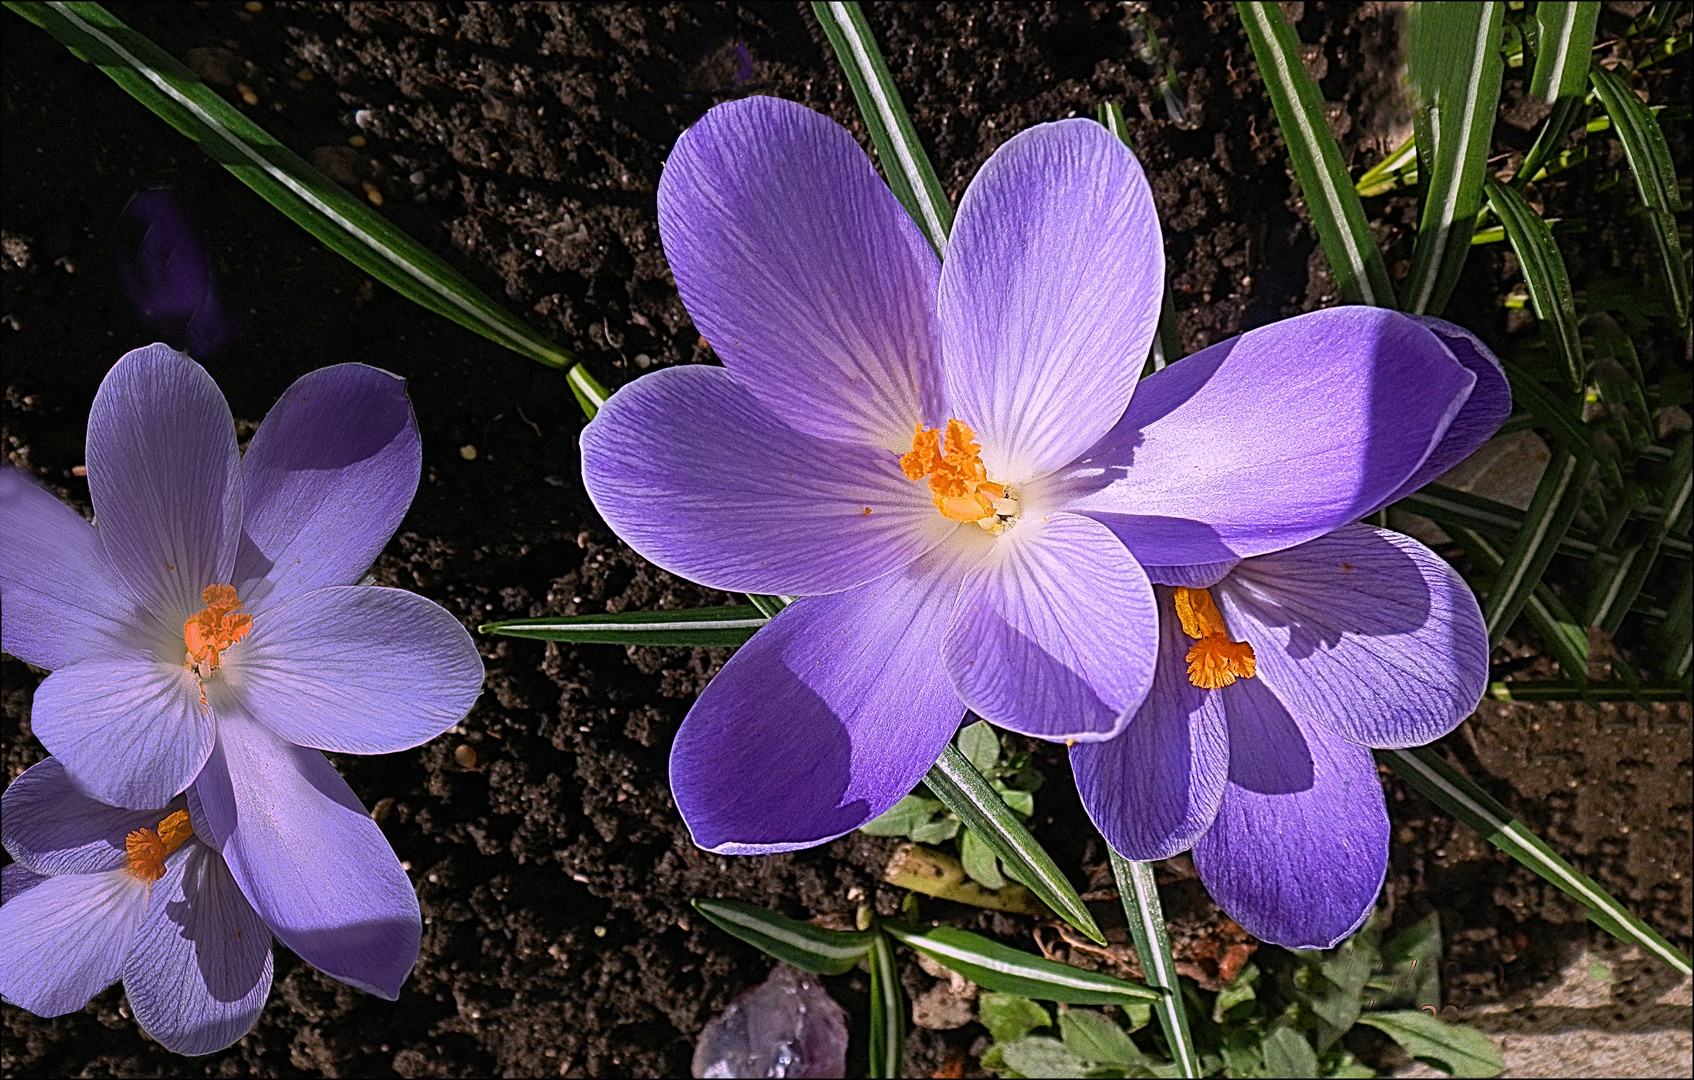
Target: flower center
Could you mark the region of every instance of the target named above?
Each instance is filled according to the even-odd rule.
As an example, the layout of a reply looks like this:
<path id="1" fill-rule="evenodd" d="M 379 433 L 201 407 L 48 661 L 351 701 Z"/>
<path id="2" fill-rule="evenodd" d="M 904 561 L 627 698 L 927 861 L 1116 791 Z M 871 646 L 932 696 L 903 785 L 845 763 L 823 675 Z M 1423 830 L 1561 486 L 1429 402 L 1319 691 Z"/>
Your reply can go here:
<path id="1" fill-rule="evenodd" d="M 1019 504 L 1004 485 L 988 480 L 974 432 L 957 418 L 948 421 L 945 431 L 915 425 L 911 451 L 900 458 L 901 469 L 908 479 L 916 481 L 927 477 L 935 506 L 945 518 L 958 522 L 974 522 L 986 530 L 999 533 L 1015 520 L 1019 512 Z"/>
<path id="2" fill-rule="evenodd" d="M 184 624 L 184 638 L 187 651 L 186 664 L 202 680 L 218 671 L 220 654 L 251 633 L 253 620 L 250 614 L 237 614 L 241 605 L 233 586 L 226 584 L 209 585 L 203 590 L 202 599 L 207 606 Z"/>
<path id="3" fill-rule="evenodd" d="M 1231 641 L 1221 614 L 1207 589 L 1177 587 L 1174 591 L 1175 608 L 1185 634 L 1197 640 L 1186 655 L 1190 682 L 1198 687 L 1214 690 L 1231 684 L 1238 678 L 1253 678 L 1256 670 L 1256 658 L 1250 643 Z"/>
<path id="4" fill-rule="evenodd" d="M 127 869 L 130 874 L 148 883 L 157 882 L 164 874 L 164 860 L 194 834 L 188 812 L 180 810 L 169 815 L 160 822 L 157 831 L 143 828 L 129 833 L 126 838 Z"/>

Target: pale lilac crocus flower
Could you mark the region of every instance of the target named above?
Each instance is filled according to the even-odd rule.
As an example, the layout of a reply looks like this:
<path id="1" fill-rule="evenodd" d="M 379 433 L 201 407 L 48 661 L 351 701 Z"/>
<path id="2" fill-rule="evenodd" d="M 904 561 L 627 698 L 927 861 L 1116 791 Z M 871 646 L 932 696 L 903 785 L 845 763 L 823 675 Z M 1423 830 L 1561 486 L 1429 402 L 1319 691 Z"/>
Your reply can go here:
<path id="1" fill-rule="evenodd" d="M 1101 126 L 1080 119 L 1036 126 L 1009 139 L 985 164 L 963 197 L 942 263 L 845 129 L 793 103 L 754 97 L 716 107 L 680 138 L 658 190 L 661 237 L 684 304 L 725 365 L 662 369 L 619 390 L 582 436 L 585 485 L 604 518 L 634 549 L 666 570 L 720 589 L 801 596 L 733 656 L 691 709 L 672 749 L 671 788 L 698 845 L 717 852 L 760 853 L 807 847 L 845 833 L 882 813 L 923 778 L 968 709 L 1007 729 L 1058 742 L 1102 742 L 1122 733 L 1153 683 L 1160 628 L 1153 583 L 1194 564 L 1222 564 L 1299 545 L 1355 520 L 1396 491 L 1425 463 L 1470 395 L 1477 378 L 1425 324 L 1389 311 L 1353 307 L 1319 312 L 1253 331 L 1136 384 L 1158 317 L 1165 263 L 1151 192 L 1134 156 Z"/>
<path id="2" fill-rule="evenodd" d="M 126 354 L 105 377 L 92 408 L 85 459 L 98 530 L 16 468 L 0 470 L 0 648 L 51 672 L 33 696 L 32 730 L 84 792 L 131 810 L 163 807 L 186 788 L 200 840 L 220 853 L 245 896 L 285 944 L 324 972 L 392 999 L 416 960 L 421 931 L 417 901 L 398 859 L 353 792 L 319 751 L 384 753 L 419 745 L 460 721 L 480 693 L 483 666 L 468 633 L 450 613 L 423 597 L 397 589 L 355 586 L 399 524 L 417 490 L 421 445 L 402 379 L 366 365 L 344 364 L 309 372 L 286 391 L 240 455 L 230 409 L 206 370 L 184 355 L 159 344 Z"/>

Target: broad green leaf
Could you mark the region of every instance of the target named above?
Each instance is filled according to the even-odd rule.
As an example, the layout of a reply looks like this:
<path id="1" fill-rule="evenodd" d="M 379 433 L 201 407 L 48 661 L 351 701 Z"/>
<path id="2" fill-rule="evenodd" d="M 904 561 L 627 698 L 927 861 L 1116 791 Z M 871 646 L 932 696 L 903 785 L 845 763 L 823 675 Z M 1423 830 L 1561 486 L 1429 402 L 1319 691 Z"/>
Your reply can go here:
<path id="1" fill-rule="evenodd" d="M 1612 120 L 1636 181 L 1658 257 L 1657 275 L 1664 290 L 1666 303 L 1677 326 L 1687 326 L 1690 318 L 1690 294 L 1675 216 L 1682 206 L 1678 183 L 1666 138 L 1650 109 L 1638 98 L 1623 77 L 1596 64 L 1589 69 L 1589 77 L 1602 107 Z"/>
<path id="2" fill-rule="evenodd" d="M 951 742 L 924 779 L 931 791 L 967 826 L 992 848 L 1009 872 L 1066 921 L 1102 945 L 1106 940 L 1068 879 L 984 777 Z"/>
<path id="3" fill-rule="evenodd" d="M 957 818 L 944 815 L 934 817 L 915 826 L 908 835 L 916 842 L 922 844 L 938 844 L 958 836 L 962 825 Z"/>
<path id="4" fill-rule="evenodd" d="M 1285 1020 L 1273 1024 L 1265 1033 L 1261 1043 L 1267 1074 L 1274 1077 L 1295 1078 L 1316 1078 L 1318 1074 L 1318 1062 L 1316 1053 L 1301 1033 Z"/>
<path id="5" fill-rule="evenodd" d="M 960 837 L 960 860 L 966 872 L 970 877 L 988 888 L 996 890 L 1004 888 L 1008 881 L 1000 874 L 997 858 L 992 848 L 973 831 L 966 828 Z"/>
<path id="6" fill-rule="evenodd" d="M 610 397 L 610 393 L 591 375 L 584 364 L 578 363 L 571 367 L 567 373 L 566 380 L 587 420 L 592 420 L 600 409 Z"/>
<path id="7" fill-rule="evenodd" d="M 1588 67 L 1600 6 L 1599 0 L 1584 0 L 1580 2 L 1554 2 L 1549 1 L 1536 4 L 1534 17 L 1539 29 L 1536 60 L 1528 91 L 1550 103 L 1575 96 L 1579 98 L 1586 92 Z"/>
<path id="8" fill-rule="evenodd" d="M 1009 883 L 998 889 L 991 889 L 971 879 L 960 861 L 941 851 L 925 846 L 921 842 L 900 845 L 891 856 L 884 870 L 884 880 L 897 887 L 955 902 L 988 909 L 1044 917 L 1049 911 L 1022 883 Z M 942 819 L 951 831 L 961 828 L 957 819 Z"/>
<path id="9" fill-rule="evenodd" d="M 696 898 L 691 902 L 696 910 L 726 932 L 779 960 L 812 973 L 838 975 L 850 970 L 871 951 L 879 935 L 876 930 L 858 931 L 832 930 L 796 920 L 763 908 L 733 900 Z"/>
<path id="10" fill-rule="evenodd" d="M 138 101 L 195 142 L 236 177 L 335 252 L 408 298 L 507 348 L 552 367 L 565 368 L 575 359 L 485 296 L 461 274 L 370 207 L 329 180 L 196 78 L 183 64 L 95 3 L 13 3 L 5 5 L 54 36 L 80 58 L 91 61 Z"/>
<path id="11" fill-rule="evenodd" d="M 1213 1005 L 1212 1018 L 1214 1023 L 1223 1024 L 1230 1012 L 1240 1006 L 1255 1002 L 1257 998 L 1256 983 L 1261 973 L 1255 964 L 1249 963 L 1238 973 L 1237 977 L 1219 991 Z"/>
<path id="12" fill-rule="evenodd" d="M 1500 48 L 1504 2 L 1434 2 L 1419 0 L 1408 13 L 1406 54 L 1409 80 L 1415 99 L 1414 125 L 1424 191 L 1419 227 L 1401 306 L 1410 313 L 1440 316 L 1462 270 L 1483 198 L 1483 186 L 1503 72 Z"/>
<path id="13" fill-rule="evenodd" d="M 877 818 L 860 827 L 858 831 L 871 835 L 882 836 L 910 836 L 912 830 L 928 822 L 942 812 L 943 808 L 939 801 L 913 794 L 904 797 L 892 807 Z"/>
<path id="14" fill-rule="evenodd" d="M 1032 817 L 1034 810 L 1034 796 L 1030 791 L 1009 788 L 1004 786 L 1001 782 L 995 781 L 993 785 L 1008 807 L 1015 813 L 1024 818 Z"/>
<path id="15" fill-rule="evenodd" d="M 1172 291 L 1168 279 L 1164 283 L 1160 315 L 1155 336 L 1150 348 L 1150 353 L 1144 372 L 1144 377 L 1182 358 L 1181 341 Z M 1134 149 L 1120 105 L 1114 101 L 1099 103 L 1096 113 L 1096 119 L 1134 153 Z"/>
<path id="16" fill-rule="evenodd" d="M 1561 446 L 1555 446 L 1549 463 L 1525 514 L 1525 525 L 1513 543 L 1483 602 L 1483 614 L 1491 644 L 1496 644 L 1506 635 L 1535 589 L 1582 501 L 1583 489 L 1594 464 L 1593 453 L 1573 453 Z"/>
<path id="17" fill-rule="evenodd" d="M 1200 1077 L 1202 1073 L 1198 1050 L 1191 1033 L 1165 921 L 1151 863 L 1127 860 L 1108 847 L 1111 865 L 1136 952 L 1148 985 L 1162 991 L 1153 1005 L 1174 1061 L 1183 1077 Z"/>
<path id="18" fill-rule="evenodd" d="M 1390 995 L 1403 995 L 1418 1007 L 1429 1005 L 1439 1008 L 1441 1003 L 1440 970 L 1442 951 L 1439 912 L 1432 911 L 1423 919 L 1404 929 L 1382 947 L 1382 960 L 1399 984 L 1390 983 Z"/>
<path id="19" fill-rule="evenodd" d="M 1005 1043 L 1020 1039 L 1036 1029 L 1053 1026 L 1053 1021 L 1046 1008 L 1034 1001 L 1022 996 L 992 992 L 985 992 L 979 995 L 977 1006 L 978 1018 L 996 1043 Z"/>
<path id="20" fill-rule="evenodd" d="M 1300 60 L 1300 42 L 1278 5 L 1272 2 L 1239 2 L 1235 5 L 1247 34 L 1311 216 L 1341 296 L 1349 303 L 1394 307 L 1393 287 L 1358 195 L 1322 109 L 1322 95 Z"/>
<path id="21" fill-rule="evenodd" d="M 1014 949 L 977 934 L 944 925 L 927 929 L 894 923 L 884 923 L 884 929 L 902 943 L 989 990 L 1070 1004 L 1113 1004 L 1122 1006 L 1154 1000 L 1162 996 L 1157 990 L 1099 973 L 1061 964 Z"/>
<path id="22" fill-rule="evenodd" d="M 999 763 L 1000 743 L 991 726 L 985 721 L 976 721 L 960 730 L 955 741 L 960 751 L 978 771 L 986 775 Z"/>
<path id="23" fill-rule="evenodd" d="M 745 643 L 769 619 L 750 606 L 728 606 L 664 611 L 636 611 L 604 614 L 507 620 L 480 625 L 480 633 L 559 642 L 690 647 L 734 647 Z"/>
<path id="24" fill-rule="evenodd" d="M 1121 1026 L 1101 1013 L 1084 1009 L 1071 1009 L 1059 1012 L 1058 1023 L 1062 1040 L 1066 1047 L 1085 1060 L 1128 1068 L 1141 1065 L 1145 1057 Z"/>
<path id="25" fill-rule="evenodd" d="M 1488 176 L 1485 186 L 1488 205 L 1501 223 L 1518 259 L 1542 334 L 1551 353 L 1559 360 L 1570 392 L 1580 394 L 1583 388 L 1585 367 L 1574 297 L 1564 262 L 1547 224 L 1515 190 Z"/>
<path id="26" fill-rule="evenodd" d="M 813 2 L 812 9 L 847 76 L 890 187 L 939 255 L 943 255 L 954 212 L 920 142 L 858 3 L 848 2 Z"/>
<path id="27" fill-rule="evenodd" d="M 1448 1024 L 1422 1010 L 1362 1013 L 1359 1022 L 1381 1030 L 1392 1038 L 1413 1056 L 1429 1060 L 1458 1077 L 1495 1077 L 1504 1070 L 1505 1064 L 1498 1047 L 1485 1034 L 1472 1028 Z"/>
<path id="28" fill-rule="evenodd" d="M 999 1045 L 1000 1056 L 1006 1067 L 1023 1077 L 1079 1078 L 1087 1075 L 1087 1064 L 1060 1040 L 1042 1036 L 1028 1036 L 1013 1042 Z"/>
<path id="29" fill-rule="evenodd" d="M 1482 834 L 1488 841 L 1586 907 L 1590 919 L 1619 940 L 1640 946 L 1685 976 L 1694 970 L 1688 958 L 1626 909 L 1604 889 L 1573 867 L 1480 787 L 1452 767 L 1431 746 L 1404 750 L 1378 750 L 1375 756 L 1438 805 Z"/>
<path id="30" fill-rule="evenodd" d="M 906 1007 L 891 943 L 885 935 L 876 931 L 871 951 L 870 973 L 869 1076 L 875 1078 L 897 1078 L 903 1075 L 902 1058 L 905 1039 L 905 1021 Z"/>

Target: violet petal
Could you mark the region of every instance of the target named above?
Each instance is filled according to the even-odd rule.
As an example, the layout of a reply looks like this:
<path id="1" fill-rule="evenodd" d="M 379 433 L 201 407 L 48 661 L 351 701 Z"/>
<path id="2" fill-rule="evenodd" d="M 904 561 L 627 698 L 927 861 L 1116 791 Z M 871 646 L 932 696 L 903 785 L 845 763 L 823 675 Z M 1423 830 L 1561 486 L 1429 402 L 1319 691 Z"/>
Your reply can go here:
<path id="1" fill-rule="evenodd" d="M 15 863 L 0 870 L 6 880 L 4 904 L 0 904 L 0 997 L 39 1016 L 54 1017 L 79 1010 L 94 996 L 117 980 L 147 904 L 148 890 L 146 883 L 124 870 L 42 877 Z"/>
<path id="2" fill-rule="evenodd" d="M 127 865 L 126 836 L 137 829 L 156 829 L 169 809 L 124 809 L 98 801 L 79 791 L 58 759 L 50 757 L 27 769 L 0 794 L 0 840 L 8 853 L 21 864 L 40 874 L 85 874 L 120 869 Z"/>

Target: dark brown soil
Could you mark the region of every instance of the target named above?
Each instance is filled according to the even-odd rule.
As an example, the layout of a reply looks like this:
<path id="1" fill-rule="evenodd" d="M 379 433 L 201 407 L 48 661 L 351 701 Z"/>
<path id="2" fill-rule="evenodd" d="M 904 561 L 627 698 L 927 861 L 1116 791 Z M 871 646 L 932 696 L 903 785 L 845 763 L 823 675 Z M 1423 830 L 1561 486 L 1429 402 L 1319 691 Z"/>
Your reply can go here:
<path id="1" fill-rule="evenodd" d="M 146 1041 L 113 989 L 76 1014 L 48 1022 L 6 1005 L 0 1074 L 23 1075 L 680 1075 L 702 1024 L 767 971 L 769 961 L 697 919 L 689 898 L 726 895 L 808 916 L 849 913 L 864 899 L 891 914 L 900 895 L 877 882 L 891 842 L 853 836 L 807 853 L 737 860 L 692 847 L 665 788 L 667 751 L 677 724 L 724 654 L 483 640 L 488 692 L 458 730 L 417 752 L 337 761 L 412 871 L 426 919 L 422 958 L 397 1005 L 344 988 L 279 949 L 275 995 L 253 1033 L 227 1052 L 187 1062 Z M 293 149 L 378 191 L 390 217 L 617 386 L 645 366 L 709 359 L 670 281 L 658 241 L 653 194 L 664 157 L 680 132 L 716 102 L 748 93 L 778 94 L 822 110 L 863 135 L 848 88 L 803 4 L 268 4 L 111 5 L 123 19 L 239 96 L 238 83 L 259 99 L 247 111 Z M 582 419 L 561 377 L 414 307 L 320 247 L 90 66 L 10 12 L 4 17 L 4 450 L 86 512 L 82 441 L 89 403 L 104 371 L 125 351 L 154 339 L 124 303 L 112 274 L 112 223 L 135 190 L 167 184 L 184 193 L 202 223 L 242 335 L 205 361 L 242 421 L 256 422 L 288 383 L 315 366 L 358 359 L 406 376 L 425 438 L 425 478 L 410 516 L 375 568 L 380 581 L 421 591 L 474 625 L 492 617 L 695 605 L 728 599 L 654 571 L 611 536 L 585 500 L 575 446 Z M 1236 20 L 1226 4 L 1155 4 L 1149 19 L 1180 82 L 1185 121 L 1173 124 L 1128 28 L 1140 5 L 866 5 L 917 126 L 955 199 L 994 147 L 1024 126 L 1122 100 L 1162 213 L 1185 347 L 1193 349 L 1252 326 L 1335 302 Z M 1686 949 L 1690 941 L 1689 710 L 1488 708 L 1449 744 L 1463 764 Z M 1400 919 L 1439 907 L 1448 926 L 1450 1001 L 1489 1001 L 1554 970 L 1589 936 L 1578 909 L 1395 782 L 1388 783 L 1399 833 L 1388 895 Z M 1368 161 L 1398 124 L 1390 6 L 1292 4 L 1351 152 Z M 1084 885 L 1103 858 L 1056 750 L 1041 745 L 1038 835 Z M 3 750 L 8 779 L 42 756 L 27 719 L 40 672 L 5 657 Z M 1490 337 L 1503 333 L 1499 258 L 1475 257 L 1451 315 Z M 927 910 L 1031 948 L 1031 921 L 936 904 Z M 913 1034 L 910 1064 L 923 1075 L 970 1044 L 976 1030 Z M 864 1068 L 865 983 L 856 973 L 830 982 L 856 1021 L 850 1068 Z M 1389 204 L 1384 235 L 1403 233 L 1404 208 Z M 914 989 L 930 981 L 905 959 Z"/>

